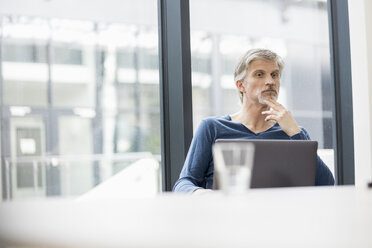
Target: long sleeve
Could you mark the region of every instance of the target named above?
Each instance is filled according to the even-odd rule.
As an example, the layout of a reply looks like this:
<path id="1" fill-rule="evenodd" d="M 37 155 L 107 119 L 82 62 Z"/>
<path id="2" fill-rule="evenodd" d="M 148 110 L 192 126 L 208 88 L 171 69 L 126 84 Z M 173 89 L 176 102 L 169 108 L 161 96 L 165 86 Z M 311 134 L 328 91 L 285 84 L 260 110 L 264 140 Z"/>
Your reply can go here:
<path id="1" fill-rule="evenodd" d="M 301 127 L 301 132 L 289 137 L 291 141 L 292 140 L 310 140 L 310 137 L 307 131 L 305 131 L 307 130 Z"/>
<path id="2" fill-rule="evenodd" d="M 194 136 L 189 149 L 183 168 L 180 174 L 180 177 L 175 184 L 173 188 L 173 192 L 187 192 L 191 193 L 197 189 L 202 188 L 203 183 L 205 183 L 206 177 L 207 172 L 212 161 L 212 147 L 214 140 L 212 137 L 214 130 L 213 126 L 208 123 L 208 120 L 203 120 L 199 126 Z"/>
<path id="3" fill-rule="evenodd" d="M 329 185 L 334 185 L 335 181 L 333 176 L 327 165 L 325 164 L 319 156 L 317 156 L 316 175 L 315 180 L 315 184 L 316 186 Z M 290 137 L 290 139 L 295 140 L 310 140 L 310 137 L 307 131 L 303 128 L 301 128 L 301 132 Z"/>
<path id="4" fill-rule="evenodd" d="M 334 185 L 335 183 L 335 181 L 333 176 L 327 165 L 323 162 L 321 158 L 318 155 L 317 160 L 316 172 L 315 185 L 317 186 L 330 185 Z"/>

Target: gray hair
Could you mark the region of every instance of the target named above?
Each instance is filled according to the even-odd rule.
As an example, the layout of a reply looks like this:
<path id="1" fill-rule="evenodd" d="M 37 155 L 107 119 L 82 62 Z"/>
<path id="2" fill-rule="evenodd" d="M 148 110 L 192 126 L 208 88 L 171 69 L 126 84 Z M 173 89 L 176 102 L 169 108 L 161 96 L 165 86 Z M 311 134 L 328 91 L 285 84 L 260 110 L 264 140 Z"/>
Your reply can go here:
<path id="1" fill-rule="evenodd" d="M 235 82 L 243 80 L 245 78 L 247 70 L 251 62 L 255 60 L 260 60 L 275 61 L 277 64 L 279 68 L 280 76 L 284 67 L 284 63 L 281 57 L 274 52 L 270 50 L 266 49 L 250 49 L 241 57 L 239 61 L 235 67 L 234 76 L 234 80 Z M 239 91 L 239 93 L 240 101 L 243 102 L 243 93 Z"/>

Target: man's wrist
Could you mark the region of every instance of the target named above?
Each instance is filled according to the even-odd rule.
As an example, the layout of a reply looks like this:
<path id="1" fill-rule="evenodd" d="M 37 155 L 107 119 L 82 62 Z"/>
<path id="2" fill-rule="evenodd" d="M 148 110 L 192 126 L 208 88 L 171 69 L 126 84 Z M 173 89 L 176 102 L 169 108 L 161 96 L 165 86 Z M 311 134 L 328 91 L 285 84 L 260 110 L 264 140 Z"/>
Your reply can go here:
<path id="1" fill-rule="evenodd" d="M 292 130 L 289 130 L 287 133 L 288 137 L 289 135 L 290 137 L 295 135 L 301 133 L 302 130 L 298 127 Z"/>
<path id="2" fill-rule="evenodd" d="M 194 195 L 203 194 L 208 192 L 212 192 L 212 190 L 210 189 L 199 188 L 195 190 L 195 192 L 194 190 L 192 194 Z"/>

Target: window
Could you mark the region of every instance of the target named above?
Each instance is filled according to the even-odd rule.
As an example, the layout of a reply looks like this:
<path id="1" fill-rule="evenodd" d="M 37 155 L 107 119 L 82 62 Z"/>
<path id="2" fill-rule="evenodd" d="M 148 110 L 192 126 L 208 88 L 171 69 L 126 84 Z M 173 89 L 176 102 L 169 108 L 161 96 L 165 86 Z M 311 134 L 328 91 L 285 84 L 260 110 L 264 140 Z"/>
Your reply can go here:
<path id="1" fill-rule="evenodd" d="M 58 18 L 48 11 L 48 1 L 39 2 L 30 9 L 28 4 L 18 4 L 17 10 L 22 16 L 15 14 L 9 4 L 1 4 L 1 64 L 0 97 L 2 127 L 1 131 L 2 185 L 4 198 L 80 194 L 125 168 L 132 163 L 150 152 L 165 163 L 163 177 L 167 191 L 178 177 L 191 135 L 190 100 L 188 64 L 189 2 L 184 0 L 159 1 L 160 19 L 168 21 L 159 24 L 163 32 L 161 42 L 165 36 L 173 43 L 166 45 L 162 63 L 158 65 L 157 2 L 149 0 L 123 2 L 109 1 L 98 1 L 89 9 L 77 2 L 76 11 L 56 2 L 54 6 L 58 6 Z M 288 1 L 283 0 L 265 1 L 190 0 L 194 130 L 206 116 L 229 114 L 239 109 L 239 102 L 232 78 L 232 71 L 239 56 L 248 49 L 257 46 L 271 48 L 283 56 L 287 64 L 282 80 L 280 101 L 291 109 L 299 123 L 308 129 L 313 139 L 318 140 L 324 161 L 333 169 L 333 147 L 337 147 L 338 165 L 344 160 L 352 166 L 339 170 L 344 175 L 353 173 L 352 118 L 345 111 L 352 103 L 348 94 L 351 90 L 350 70 L 336 63 L 341 61 L 349 65 L 348 37 L 347 28 L 341 27 L 347 17 L 347 1 L 336 0 Z M 166 63 L 171 69 L 165 80 L 178 79 L 167 83 L 161 94 L 166 95 L 162 114 L 169 115 L 161 119 L 159 108 L 158 67 L 163 68 Z M 164 128 L 167 150 L 165 159 L 160 157 L 160 121 Z M 71 176 L 71 167 L 78 160 L 90 169 L 77 169 L 76 174 Z M 74 179 L 84 176 L 87 183 L 82 189 L 74 188 Z M 17 140 L 17 130 L 34 135 Z M 69 146 L 71 140 L 78 140 L 85 148 Z M 333 30 L 328 33 L 328 13 L 332 13 L 331 17 Z M 30 161 L 30 157 L 40 157 L 32 161 L 32 170 L 24 168 Z M 333 49 L 328 47 L 328 37 L 332 38 Z M 330 93 L 336 91 L 335 101 L 331 101 Z M 336 78 L 330 80 L 330 74 L 336 74 Z M 333 62 L 331 71 L 329 53 Z M 61 134 L 72 139 L 62 139 Z M 44 17 L 37 17 L 43 10 Z M 341 85 L 341 89 L 336 89 L 334 85 Z M 17 149 L 26 152 L 19 155 Z M 351 175 L 348 182 L 354 182 Z M 312 93 L 304 95 L 304 90 Z M 335 107 L 337 115 L 331 111 Z M 337 138 L 331 135 L 337 132 Z M 20 171 L 16 170 L 19 162 Z"/>
<path id="2" fill-rule="evenodd" d="M 17 44 L 17 41 L 14 41 L 15 43 L 4 44 L 4 48 L 3 60 L 9 62 L 15 62 L 38 63 L 46 63 L 46 46 L 41 44 L 32 44 L 33 42 L 31 41 L 24 44 Z"/>
<path id="3" fill-rule="evenodd" d="M 237 112 L 241 106 L 233 77 L 234 67 L 240 57 L 248 50 L 252 48 L 268 48 L 278 53 L 285 61 L 285 68 L 281 80 L 281 87 L 278 101 L 291 110 L 297 122 L 308 130 L 312 139 L 319 142 L 319 154 L 333 172 L 334 168 L 333 156 L 332 109 L 332 88 L 330 68 L 330 57 L 327 4 L 323 1 L 299 1 L 291 2 L 282 0 L 268 1 L 233 1 L 219 0 L 215 1 L 205 0 L 190 0 L 190 7 L 192 70 L 194 131 L 203 118 L 210 116 L 220 116 Z M 205 18 L 205 12 L 208 8 L 208 18 Z"/>
<path id="4" fill-rule="evenodd" d="M 11 199 L 33 197 L 64 196 L 79 196 L 91 190 L 97 185 L 118 173 L 124 173 L 137 161 L 143 158 L 153 158 L 159 165 L 161 161 L 158 50 L 157 20 L 156 16 L 157 10 L 156 1 L 145 0 L 134 3 L 121 3 L 120 10 L 125 4 L 127 12 L 120 12 L 120 18 L 91 18 L 77 12 L 75 17 L 71 17 L 69 6 L 61 7 L 59 17 L 37 17 L 32 9 L 23 11 L 30 15 L 19 16 L 10 12 L 2 16 L 1 29 L 2 56 L 0 62 L 2 66 L 1 75 L 4 80 L 0 81 L 2 104 L 2 121 L 9 123 L 1 131 L 2 145 L 12 148 L 1 155 L 6 162 L 1 166 L 4 180 L 2 185 L 6 192 L 5 197 Z M 161 192 L 160 179 L 160 167 L 153 168 L 155 182 L 141 182 L 141 176 L 134 167 L 130 170 L 134 183 L 142 183 L 153 192 Z M 47 8 L 46 3 L 38 3 L 40 8 Z M 141 9 L 146 2 L 146 16 Z M 116 2 L 108 4 L 114 9 Z M 101 5 L 105 6 L 108 2 L 102 1 Z M 75 9 L 86 9 L 84 5 Z M 138 18 L 132 18 L 135 13 Z"/>

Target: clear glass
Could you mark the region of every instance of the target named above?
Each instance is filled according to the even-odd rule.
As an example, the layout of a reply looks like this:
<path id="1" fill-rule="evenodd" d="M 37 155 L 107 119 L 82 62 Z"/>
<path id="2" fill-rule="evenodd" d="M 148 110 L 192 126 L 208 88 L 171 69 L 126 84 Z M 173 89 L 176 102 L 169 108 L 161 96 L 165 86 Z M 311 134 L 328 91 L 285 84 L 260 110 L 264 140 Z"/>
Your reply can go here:
<path id="1" fill-rule="evenodd" d="M 5 160 L 5 174 L 6 182 L 5 186 L 7 190 L 12 190 L 11 194 L 13 198 L 20 198 L 27 197 L 31 195 L 35 197 L 40 197 L 46 194 L 45 187 L 46 184 L 45 169 L 42 165 L 34 162 L 34 158 L 39 158 L 45 156 L 45 152 L 46 142 L 45 138 L 46 132 L 46 127 L 45 122 L 41 116 L 34 115 L 30 115 L 25 117 L 14 117 L 10 118 L 10 133 L 10 148 L 12 157 L 6 157 Z"/>
<path id="2" fill-rule="evenodd" d="M 6 105 L 36 106 L 34 107 L 47 106 L 48 101 L 47 96 L 48 72 L 47 57 L 47 41 L 49 33 L 48 23 L 45 19 L 13 16 L 4 16 L 2 19 L 2 62 L 3 96 L 3 103 Z"/>
<path id="3" fill-rule="evenodd" d="M 16 122 L 24 136 L 17 144 L 17 130 L 9 128 L 3 142 L 13 149 L 3 154 L 8 184 L 5 182 L 8 199 L 34 197 L 95 195 L 98 184 L 100 193 L 103 188 L 108 194 L 119 191 L 109 187 L 114 174 L 121 178 L 123 193 L 155 194 L 161 191 L 160 174 L 161 147 L 160 140 L 160 116 L 157 17 L 157 2 L 151 0 L 110 2 L 99 1 L 87 12 L 84 3 L 77 2 L 76 10 L 72 13 L 68 6 L 61 6 L 58 16 L 39 17 L 33 10 L 47 8 L 47 4 L 41 2 L 28 11 L 29 16 L 19 16 L 11 11 L 1 17 L 2 62 L 3 92 L 3 107 L 6 113 L 4 121 Z M 28 133 L 39 134 L 41 142 L 37 143 L 35 138 L 26 137 Z M 27 124 L 36 117 L 38 121 L 32 121 L 39 129 L 35 130 Z M 103 14 L 99 6 L 105 6 L 111 9 Z M 112 13 L 119 10 L 117 17 Z"/>
<path id="4" fill-rule="evenodd" d="M 94 30 L 95 22 L 77 20 L 55 19 L 49 20 L 51 31 L 51 80 L 53 85 L 52 92 L 53 105 L 57 107 L 71 108 L 74 107 L 87 107 L 94 108 L 96 104 L 95 100 L 96 86 L 100 84 L 96 66 L 98 54 L 95 48 L 97 35 Z"/>
<path id="5" fill-rule="evenodd" d="M 219 189 L 223 191 L 228 194 L 240 194 L 245 192 L 249 189 L 251 182 L 251 177 L 253 166 L 254 152 L 255 148 L 253 144 L 247 143 L 225 142 L 216 142 L 213 147 L 213 155 L 215 168 L 214 173 L 214 189 Z"/>
<path id="6" fill-rule="evenodd" d="M 299 125 L 305 127 L 313 140 L 319 141 L 319 154 L 333 172 L 334 168 L 332 139 L 332 112 L 331 95 L 332 85 L 330 77 L 330 62 L 327 3 L 319 1 L 294 1 L 276 0 L 272 1 L 228 0 L 190 0 L 191 41 L 194 129 L 195 130 L 203 118 L 210 116 L 220 116 L 237 112 L 240 108 L 240 102 L 233 77 L 234 67 L 240 57 L 248 50 L 252 48 L 268 48 L 278 53 L 285 60 L 285 66 L 281 81 L 281 87 L 278 101 L 291 111 Z M 209 18 L 204 18 L 207 11 Z"/>
<path id="7" fill-rule="evenodd" d="M 91 175 L 94 175 L 94 161 L 79 159 L 77 160 L 63 161 L 63 158 L 73 157 L 78 158 L 82 155 L 89 154 L 93 154 L 93 138 L 92 121 L 90 118 L 86 118 L 75 116 L 62 116 L 58 118 L 59 134 L 59 152 L 61 156 L 61 161 L 57 163 L 60 168 L 60 176 L 61 180 L 60 185 L 62 195 L 72 195 L 74 196 L 82 194 L 94 187 L 94 182 L 95 178 Z"/>

